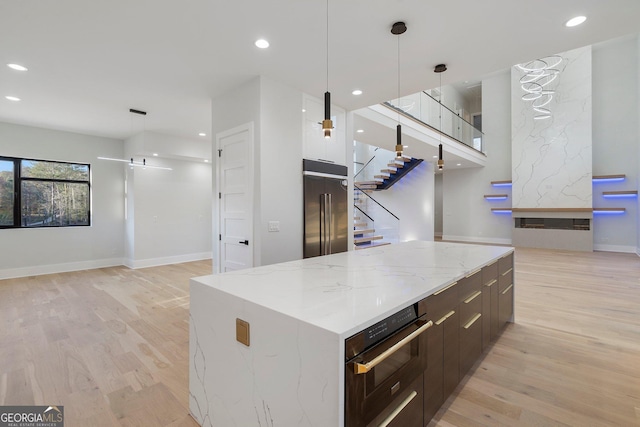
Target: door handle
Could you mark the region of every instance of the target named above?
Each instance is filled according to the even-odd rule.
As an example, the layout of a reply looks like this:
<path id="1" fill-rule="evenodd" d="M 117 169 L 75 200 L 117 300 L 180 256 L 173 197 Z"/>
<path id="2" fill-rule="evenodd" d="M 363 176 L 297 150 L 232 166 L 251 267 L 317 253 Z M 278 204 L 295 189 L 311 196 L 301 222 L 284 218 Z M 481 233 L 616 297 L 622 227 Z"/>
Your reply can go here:
<path id="1" fill-rule="evenodd" d="M 239 241 L 240 244 L 249 245 L 249 241 L 247 240 L 243 240 L 245 241 Z"/>
<path id="2" fill-rule="evenodd" d="M 411 341 L 428 329 L 433 326 L 433 322 L 431 320 L 404 338 L 379 355 L 369 362 L 364 364 L 358 363 L 354 363 L 354 368 L 355 374 L 365 374 L 397 351 L 403 346 Z"/>

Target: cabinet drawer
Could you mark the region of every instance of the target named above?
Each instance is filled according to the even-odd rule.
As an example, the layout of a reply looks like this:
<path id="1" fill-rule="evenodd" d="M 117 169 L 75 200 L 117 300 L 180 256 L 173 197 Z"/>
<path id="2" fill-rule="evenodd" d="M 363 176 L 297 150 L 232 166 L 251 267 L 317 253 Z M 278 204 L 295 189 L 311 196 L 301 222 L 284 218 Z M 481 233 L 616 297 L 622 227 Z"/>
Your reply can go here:
<path id="1" fill-rule="evenodd" d="M 482 317 L 480 313 L 478 313 L 465 323 L 461 323 L 460 334 L 460 380 L 468 372 L 480 355 L 482 351 Z"/>
<path id="2" fill-rule="evenodd" d="M 440 319 L 452 310 L 457 310 L 457 307 L 459 299 L 457 282 L 454 283 L 438 291 L 426 299 L 427 314 L 429 319 L 434 321 L 434 323 Z"/>
<path id="3" fill-rule="evenodd" d="M 498 314 L 499 322 L 499 327 L 502 328 L 507 322 L 511 321 L 513 316 L 514 302 L 514 288 L 512 284 L 505 289 L 499 292 Z"/>
<path id="4" fill-rule="evenodd" d="M 500 292 L 504 291 L 507 287 L 513 284 L 513 271 L 512 269 L 508 269 L 507 271 L 503 273 L 498 276 L 498 289 Z"/>
<path id="5" fill-rule="evenodd" d="M 493 263 L 486 266 L 482 268 L 482 283 L 485 285 L 493 280 L 497 280 L 498 274 L 498 261 L 494 261 Z"/>
<path id="6" fill-rule="evenodd" d="M 383 424 L 390 427 L 424 427 L 423 411 L 423 375 L 420 375 L 404 392 L 400 394 L 375 418 L 366 426 L 377 426 Z"/>
<path id="7" fill-rule="evenodd" d="M 498 269 L 500 274 L 502 274 L 506 272 L 511 268 L 513 268 L 513 253 L 510 253 L 510 254 L 503 257 L 498 260 Z"/>
<path id="8" fill-rule="evenodd" d="M 471 273 L 458 281 L 459 293 L 460 301 L 466 300 L 468 298 L 472 295 L 481 290 L 482 284 L 482 273 L 480 269 Z"/>
<path id="9" fill-rule="evenodd" d="M 461 326 L 465 324 L 477 314 L 482 312 L 482 292 L 479 290 L 472 294 L 466 299 L 460 302 L 458 309 L 460 314 L 460 324 Z"/>

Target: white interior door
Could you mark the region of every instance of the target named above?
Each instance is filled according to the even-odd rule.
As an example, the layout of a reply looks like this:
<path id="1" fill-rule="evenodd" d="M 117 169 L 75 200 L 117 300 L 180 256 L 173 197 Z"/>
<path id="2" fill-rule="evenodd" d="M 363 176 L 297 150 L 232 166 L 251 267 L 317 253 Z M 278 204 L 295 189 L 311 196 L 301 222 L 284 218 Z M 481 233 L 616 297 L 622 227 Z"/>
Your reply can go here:
<path id="1" fill-rule="evenodd" d="M 248 123 L 216 135 L 218 154 L 218 201 L 219 225 L 218 272 L 224 272 L 253 267 L 253 199 L 252 195 L 253 169 L 253 123 Z"/>

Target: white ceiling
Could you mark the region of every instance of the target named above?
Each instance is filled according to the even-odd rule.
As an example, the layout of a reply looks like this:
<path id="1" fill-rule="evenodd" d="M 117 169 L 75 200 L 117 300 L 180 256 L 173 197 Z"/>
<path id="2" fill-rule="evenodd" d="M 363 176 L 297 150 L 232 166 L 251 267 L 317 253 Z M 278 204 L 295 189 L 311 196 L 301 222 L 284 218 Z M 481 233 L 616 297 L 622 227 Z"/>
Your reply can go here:
<path id="1" fill-rule="evenodd" d="M 326 88 L 326 2 L 322 0 L 185 0 L 120 0 L 98 1 L 76 0 L 1 0 L 0 13 L 0 121 L 10 122 L 125 139 L 135 132 L 129 108 L 148 111 L 144 124 L 146 130 L 195 139 L 199 132 L 210 133 L 210 99 L 258 75 L 264 75 L 321 98 Z M 397 37 L 390 34 L 391 23 L 403 19 L 409 30 L 400 38 L 401 67 L 401 93 L 408 94 L 440 85 L 432 67 L 445 62 L 449 69 L 443 76 L 442 85 L 474 79 L 508 67 L 516 63 L 640 31 L 640 1 L 636 0 L 440 0 L 330 0 L 329 87 L 334 103 L 351 110 L 397 97 Z M 575 15 L 587 15 L 587 23 L 575 28 L 564 28 L 564 22 Z M 260 51 L 252 43 L 262 36 L 271 42 L 271 48 Z M 5 63 L 19 63 L 30 68 L 24 74 L 5 67 Z M 20 103 L 5 100 L 6 94 L 21 97 Z M 357 87 L 365 92 L 359 98 L 350 94 Z"/>

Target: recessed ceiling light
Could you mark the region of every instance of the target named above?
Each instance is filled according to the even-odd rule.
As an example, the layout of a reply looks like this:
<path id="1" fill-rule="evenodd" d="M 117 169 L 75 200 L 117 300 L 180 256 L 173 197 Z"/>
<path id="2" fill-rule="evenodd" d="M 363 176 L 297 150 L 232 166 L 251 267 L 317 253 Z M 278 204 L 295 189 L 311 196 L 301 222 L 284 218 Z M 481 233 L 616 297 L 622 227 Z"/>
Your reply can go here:
<path id="1" fill-rule="evenodd" d="M 432 156 L 433 158 L 437 159 L 438 157 L 439 156 L 436 155 Z"/>
<path id="2" fill-rule="evenodd" d="M 158 153 L 152 153 L 154 154 L 152 155 L 157 157 L 158 155 Z"/>
<path id="3" fill-rule="evenodd" d="M 306 109 L 302 108 L 304 109 L 300 110 L 304 113 L 305 111 L 306 113 Z"/>
<path id="4" fill-rule="evenodd" d="M 207 163 L 210 161 L 208 159 L 204 159 L 204 162 Z"/>
<path id="5" fill-rule="evenodd" d="M 566 27 L 574 27 L 581 24 L 585 22 L 587 18 L 584 16 L 577 16 L 567 21 L 565 24 Z"/>
<path id="6" fill-rule="evenodd" d="M 202 132 L 197 135 L 204 137 L 205 135 L 206 137 L 206 133 Z"/>
<path id="7" fill-rule="evenodd" d="M 457 166 L 461 166 L 461 163 L 457 163 Z"/>
<path id="8" fill-rule="evenodd" d="M 363 93 L 362 90 L 357 89 L 355 90 L 354 91 L 353 89 L 352 94 L 358 96 L 356 95 L 361 95 Z"/>
<path id="9" fill-rule="evenodd" d="M 12 101 L 21 101 L 21 99 L 17 97 L 13 96 L 5 96 L 6 99 Z"/>
<path id="10" fill-rule="evenodd" d="M 26 71 L 29 70 L 25 67 L 21 65 L 12 63 L 10 63 L 6 65 L 9 67 L 15 70 L 22 71 Z"/>
<path id="11" fill-rule="evenodd" d="M 358 133 L 362 133 L 365 131 L 363 129 L 359 129 L 355 131 Z"/>
<path id="12" fill-rule="evenodd" d="M 270 44 L 269 43 L 267 40 L 263 39 L 258 39 L 255 43 L 255 45 L 259 48 L 264 49 L 268 48 Z"/>
<path id="13" fill-rule="evenodd" d="M 407 145 L 403 145 L 403 148 L 407 148 L 410 146 Z"/>

